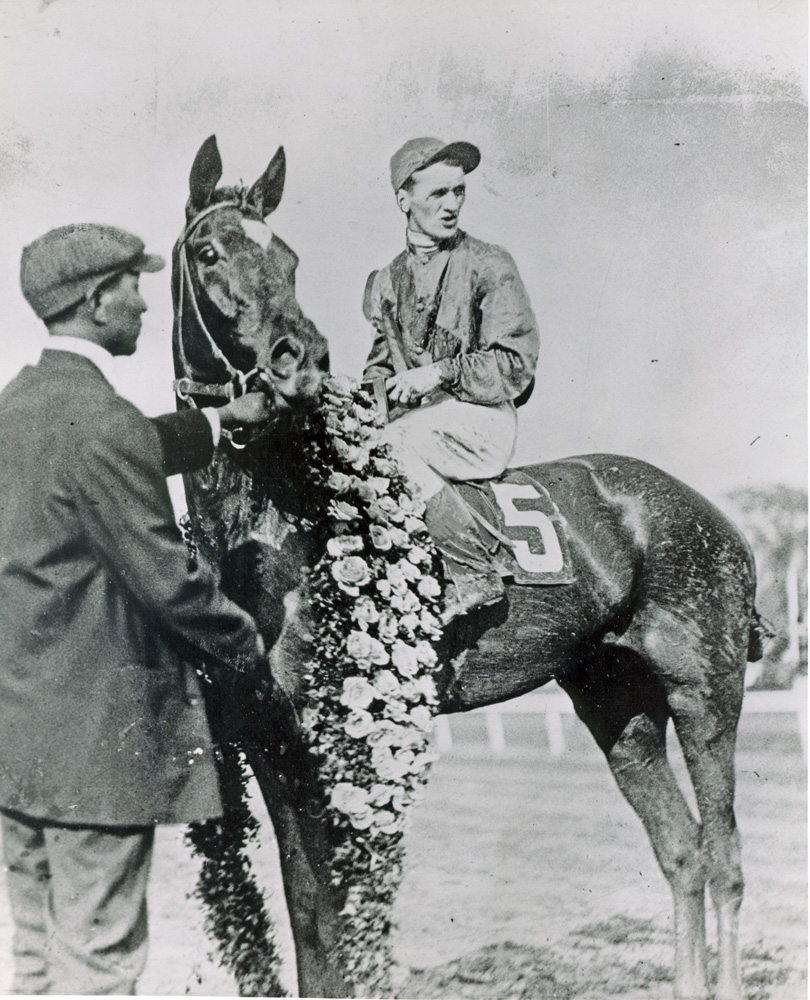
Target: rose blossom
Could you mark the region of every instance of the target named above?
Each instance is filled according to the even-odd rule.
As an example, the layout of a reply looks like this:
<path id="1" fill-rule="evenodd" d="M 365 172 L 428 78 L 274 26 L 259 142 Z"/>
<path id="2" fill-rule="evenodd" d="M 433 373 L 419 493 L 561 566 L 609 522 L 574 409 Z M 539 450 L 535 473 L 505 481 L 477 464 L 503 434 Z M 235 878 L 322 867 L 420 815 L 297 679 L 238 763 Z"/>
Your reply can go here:
<path id="1" fill-rule="evenodd" d="M 343 727 L 344 731 L 351 737 L 355 739 L 360 739 L 368 735 L 374 728 L 374 721 L 373 716 L 369 712 L 362 710 L 353 710 L 344 722 Z"/>
<path id="2" fill-rule="evenodd" d="M 426 675 L 422 675 L 414 681 L 416 685 L 425 699 L 430 704 L 435 704 L 438 698 L 436 684 L 432 677 Z"/>
<path id="3" fill-rule="evenodd" d="M 371 757 L 372 767 L 383 780 L 399 780 L 407 774 L 412 760 L 402 760 L 399 756 L 395 757 L 391 750 L 385 746 L 377 746 L 372 749 Z"/>
<path id="4" fill-rule="evenodd" d="M 376 494 L 373 489 L 369 486 L 367 482 L 359 481 L 357 482 L 356 490 L 361 499 L 367 503 L 373 502 L 376 498 Z"/>
<path id="5" fill-rule="evenodd" d="M 390 533 L 386 528 L 373 523 L 370 527 L 370 536 L 372 544 L 378 551 L 387 551 L 391 549 L 392 545 L 392 541 Z"/>
<path id="6" fill-rule="evenodd" d="M 401 681 L 400 689 L 402 697 L 411 702 L 417 702 L 422 698 L 423 693 L 416 679 Z"/>
<path id="7" fill-rule="evenodd" d="M 411 709 L 409 713 L 410 719 L 417 728 L 425 732 L 429 732 L 432 728 L 432 716 L 429 710 L 426 706 L 420 705 Z"/>
<path id="8" fill-rule="evenodd" d="M 394 545 L 399 548 L 409 548 L 411 544 L 409 533 L 403 529 L 391 526 L 389 529 L 389 534 Z"/>
<path id="9" fill-rule="evenodd" d="M 382 597 L 386 599 L 390 598 L 392 591 L 392 587 L 390 581 L 386 580 L 377 580 L 375 586 Z"/>
<path id="10" fill-rule="evenodd" d="M 377 496 L 382 496 L 387 494 L 390 488 L 391 481 L 389 477 L 376 476 L 367 478 L 366 482 L 370 486 Z"/>
<path id="11" fill-rule="evenodd" d="M 331 805 L 336 809 L 345 813 L 357 812 L 368 807 L 368 794 L 364 789 L 347 782 L 338 782 L 332 790 L 330 796 Z"/>
<path id="12" fill-rule="evenodd" d="M 418 545 L 414 545 L 408 553 L 407 559 L 414 564 L 423 563 L 431 563 L 431 556 L 424 548 Z"/>
<path id="13" fill-rule="evenodd" d="M 410 515 L 406 515 L 403 524 L 406 531 L 411 535 L 415 535 L 422 531 L 426 530 L 424 522 L 422 519 Z"/>
<path id="14" fill-rule="evenodd" d="M 328 514 L 339 521 L 351 522 L 359 518 L 359 511 L 355 506 L 343 501 L 331 500 L 327 509 Z"/>
<path id="15" fill-rule="evenodd" d="M 374 469 L 383 476 L 390 477 L 396 475 L 399 470 L 397 464 L 392 460 L 375 456 L 374 463 Z"/>
<path id="16" fill-rule="evenodd" d="M 330 489 L 339 494 L 347 492 L 351 486 L 351 477 L 337 471 L 333 471 L 330 475 L 327 481 L 327 485 Z"/>
<path id="17" fill-rule="evenodd" d="M 376 722 L 373 732 L 368 735 L 367 744 L 372 747 L 385 746 L 400 746 L 409 741 L 410 737 L 408 732 L 394 722 L 388 719 L 383 719 Z"/>
<path id="18" fill-rule="evenodd" d="M 353 630 L 346 639 L 346 652 L 351 659 L 359 663 L 367 665 L 372 663 L 378 665 L 386 665 L 389 661 L 389 656 L 381 642 L 364 631 Z"/>
<path id="19" fill-rule="evenodd" d="M 421 608 L 419 598 L 410 589 L 400 593 L 396 593 L 392 595 L 390 602 L 393 609 L 405 614 L 417 611 Z"/>
<path id="20" fill-rule="evenodd" d="M 385 643 L 389 644 L 395 640 L 398 632 L 398 623 L 396 617 L 389 612 L 385 612 L 381 615 L 378 627 L 378 634 L 381 641 Z M 382 583 L 388 581 L 379 581 L 378 584 Z"/>
<path id="21" fill-rule="evenodd" d="M 398 499 L 398 504 L 401 510 L 406 514 L 419 517 L 424 513 L 425 505 L 422 500 L 412 497 L 403 492 Z"/>
<path id="22" fill-rule="evenodd" d="M 423 597 L 430 599 L 438 598 L 441 594 L 441 588 L 439 583 L 433 576 L 425 576 L 417 582 L 417 591 Z"/>
<path id="23" fill-rule="evenodd" d="M 442 634 L 441 622 L 432 613 L 426 610 L 422 610 L 420 617 L 420 622 L 423 630 L 433 637 L 437 638 Z"/>
<path id="24" fill-rule="evenodd" d="M 377 672 L 373 679 L 373 686 L 383 698 L 389 698 L 398 695 L 400 690 L 400 683 L 392 671 L 386 669 Z"/>
<path id="25" fill-rule="evenodd" d="M 419 663 L 430 668 L 434 667 L 437 662 L 437 655 L 434 648 L 429 642 L 423 640 L 416 643 L 416 656 Z"/>
<path id="26" fill-rule="evenodd" d="M 339 557 L 363 551 L 364 545 L 363 539 L 357 535 L 352 535 L 345 534 L 329 539 L 327 543 L 327 552 L 334 557 Z"/>
<path id="27" fill-rule="evenodd" d="M 377 692 L 363 677 L 344 677 L 342 693 L 340 697 L 340 702 L 351 709 L 356 710 L 366 709 L 377 696 Z M 365 633 L 351 633 L 361 635 L 365 636 Z"/>
<path id="28" fill-rule="evenodd" d="M 391 801 L 392 795 L 397 787 L 386 783 L 375 783 L 369 791 L 369 800 L 372 805 L 378 808 L 382 807 Z"/>
<path id="29" fill-rule="evenodd" d="M 387 810 L 380 810 L 375 814 L 374 823 L 381 833 L 389 834 L 393 834 L 397 832 L 402 828 L 403 822 L 403 818 Z"/>
<path id="30" fill-rule="evenodd" d="M 364 559 L 358 556 L 348 556 L 333 563 L 331 572 L 341 589 L 354 596 L 359 596 L 359 587 L 368 583 L 371 578 L 370 570 Z"/>
<path id="31" fill-rule="evenodd" d="M 379 620 L 380 615 L 372 599 L 366 595 L 361 595 L 356 601 L 352 609 L 351 614 L 353 619 L 363 625 L 373 624 Z"/>
<path id="32" fill-rule="evenodd" d="M 392 662 L 401 675 L 408 678 L 412 677 L 418 672 L 419 666 L 415 648 L 405 643 L 400 640 L 396 640 L 393 645 L 391 653 Z"/>
<path id="33" fill-rule="evenodd" d="M 404 518 L 404 514 L 394 499 L 387 495 L 380 498 L 377 502 L 377 506 L 386 513 L 391 520 L 395 522 L 402 522 Z"/>

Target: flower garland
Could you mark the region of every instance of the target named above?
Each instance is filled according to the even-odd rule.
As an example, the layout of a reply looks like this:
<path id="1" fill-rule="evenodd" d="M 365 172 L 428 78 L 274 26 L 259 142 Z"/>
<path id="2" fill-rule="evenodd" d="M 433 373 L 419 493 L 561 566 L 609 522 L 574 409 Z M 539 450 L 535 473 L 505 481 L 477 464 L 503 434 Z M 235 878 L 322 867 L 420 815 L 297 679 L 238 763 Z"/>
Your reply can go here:
<path id="1" fill-rule="evenodd" d="M 348 975 L 367 997 L 389 991 L 391 908 L 402 876 L 403 844 L 407 808 L 417 800 L 435 755 L 428 747 L 438 698 L 434 677 L 438 657 L 433 645 L 441 638 L 440 605 L 442 594 L 439 557 L 423 522 L 424 507 L 378 438 L 382 422 L 369 393 L 333 376 L 327 380 L 321 414 L 322 432 L 308 437 L 307 455 L 317 489 L 326 500 L 326 552 L 310 574 L 309 585 L 315 654 L 306 672 L 308 703 L 301 715 L 326 799 L 326 817 L 334 829 L 335 843 L 330 876 L 333 885 L 347 887 L 339 952 Z"/>
<path id="2" fill-rule="evenodd" d="M 428 746 L 438 699 L 434 676 L 438 661 L 434 646 L 443 635 L 439 616 L 443 594 L 439 555 L 424 525 L 424 507 L 378 437 L 384 423 L 371 396 L 349 380 L 331 376 L 325 380 L 321 406 L 302 432 L 308 506 L 303 522 L 320 533 L 325 552 L 308 577 L 314 656 L 306 667 L 307 702 L 300 717 L 317 772 L 333 849 L 328 874 L 332 885 L 346 889 L 338 951 L 343 970 L 365 997 L 390 993 L 392 905 L 401 880 L 407 808 L 417 800 L 435 756 Z M 261 895 L 254 885 L 244 848 L 257 829 L 244 801 L 244 760 L 236 753 L 224 756 L 229 787 L 238 790 L 224 820 L 195 825 L 187 839 L 204 861 L 196 893 L 207 909 L 206 929 L 218 945 L 222 963 L 235 975 L 242 995 L 282 995 L 278 986 L 279 960 Z M 193 547 L 188 524 L 184 526 L 185 539 Z"/>

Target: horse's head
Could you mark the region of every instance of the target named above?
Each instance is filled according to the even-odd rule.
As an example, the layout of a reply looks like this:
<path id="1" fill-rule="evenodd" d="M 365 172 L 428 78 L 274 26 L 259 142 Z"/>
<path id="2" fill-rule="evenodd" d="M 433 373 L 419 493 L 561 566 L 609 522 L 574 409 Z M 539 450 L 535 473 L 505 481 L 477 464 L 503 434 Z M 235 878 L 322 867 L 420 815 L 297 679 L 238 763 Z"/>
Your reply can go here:
<path id="1" fill-rule="evenodd" d="M 179 395 L 206 396 L 226 395 L 229 386 L 263 384 L 273 395 L 280 409 L 303 409 L 315 402 L 329 361 L 326 341 L 302 312 L 295 298 L 294 277 L 299 258 L 271 230 L 265 221 L 281 201 L 285 172 L 285 156 L 281 147 L 253 187 L 216 187 L 222 175 L 222 163 L 214 135 L 204 141 L 192 165 L 185 228 L 173 251 L 174 355 Z"/>

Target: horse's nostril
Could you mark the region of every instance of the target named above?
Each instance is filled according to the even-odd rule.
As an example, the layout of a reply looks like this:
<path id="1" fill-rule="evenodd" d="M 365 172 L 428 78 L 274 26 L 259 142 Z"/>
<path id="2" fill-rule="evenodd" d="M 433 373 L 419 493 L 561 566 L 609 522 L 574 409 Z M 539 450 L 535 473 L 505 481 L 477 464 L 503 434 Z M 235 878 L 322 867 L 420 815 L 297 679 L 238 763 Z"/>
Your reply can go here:
<path id="1" fill-rule="evenodd" d="M 288 338 L 281 338 L 273 347 L 270 353 L 269 367 L 274 376 L 281 379 L 285 379 L 293 375 L 299 366 L 301 358 L 301 349 Z"/>

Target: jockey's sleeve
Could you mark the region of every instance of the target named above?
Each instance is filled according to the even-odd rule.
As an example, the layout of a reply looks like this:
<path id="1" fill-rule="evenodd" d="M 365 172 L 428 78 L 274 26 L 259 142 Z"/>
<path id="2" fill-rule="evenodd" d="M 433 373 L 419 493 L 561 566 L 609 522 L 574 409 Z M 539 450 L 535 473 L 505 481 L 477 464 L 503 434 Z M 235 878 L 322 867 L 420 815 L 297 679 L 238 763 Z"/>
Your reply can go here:
<path id="1" fill-rule="evenodd" d="M 517 398 L 528 386 L 536 372 L 539 350 L 539 331 L 531 305 L 513 259 L 505 250 L 499 249 L 489 255 L 480 270 L 475 290 L 477 311 L 480 316 L 475 347 L 442 362 L 445 386 L 463 401 L 492 405 Z"/>
<path id="2" fill-rule="evenodd" d="M 374 272 L 369 277 L 364 295 L 363 311 L 366 318 L 371 324 L 374 331 L 374 337 L 371 349 L 365 363 L 362 380 L 367 381 L 380 378 L 385 379 L 396 373 L 389 345 L 389 336 L 386 332 L 381 299 L 380 284 L 377 278 L 379 272 Z"/>

